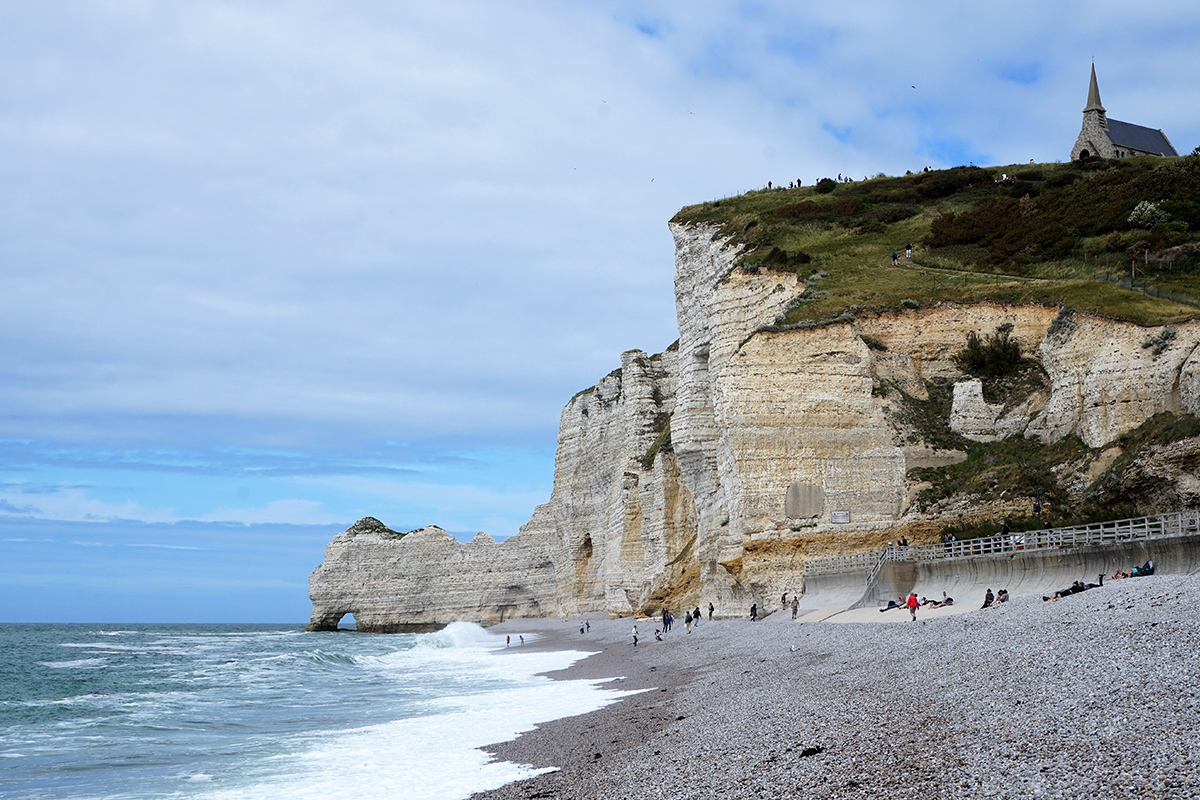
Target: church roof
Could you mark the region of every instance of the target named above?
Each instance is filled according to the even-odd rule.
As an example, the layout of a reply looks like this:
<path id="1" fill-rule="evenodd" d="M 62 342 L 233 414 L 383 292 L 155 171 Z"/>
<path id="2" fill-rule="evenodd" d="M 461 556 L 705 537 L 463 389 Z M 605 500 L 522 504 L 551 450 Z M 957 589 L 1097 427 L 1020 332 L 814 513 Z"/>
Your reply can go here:
<path id="1" fill-rule="evenodd" d="M 1159 129 L 1154 129 L 1109 118 L 1107 122 L 1108 130 L 1108 136 L 1113 145 L 1124 147 L 1142 152 L 1166 156 L 1177 156 L 1177 153 L 1163 132 Z"/>

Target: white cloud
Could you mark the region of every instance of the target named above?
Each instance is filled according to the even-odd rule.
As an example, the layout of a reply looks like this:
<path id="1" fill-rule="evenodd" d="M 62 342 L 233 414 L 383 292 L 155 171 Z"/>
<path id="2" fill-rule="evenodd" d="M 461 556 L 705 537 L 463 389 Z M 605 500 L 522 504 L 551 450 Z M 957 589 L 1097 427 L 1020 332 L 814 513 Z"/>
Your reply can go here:
<path id="1" fill-rule="evenodd" d="M 6 8 L 0 28 L 0 142 L 7 159 L 0 181 L 0 435 L 122 447 L 133 441 L 177 447 L 281 442 L 302 451 L 342 437 L 348 450 L 362 442 L 473 436 L 547 442 L 566 398 L 615 367 L 621 350 L 663 348 L 675 338 L 671 249 L 665 222 L 680 206 L 778 181 L 889 172 L 982 159 L 1005 163 L 1065 158 L 1080 120 L 1091 56 L 1112 116 L 1164 129 L 1182 152 L 1200 142 L 1200 63 L 1193 56 L 1200 15 L 1193 3 L 1150 2 L 1135 15 L 1116 3 L 896 4 L 477 3 L 436 4 L 83 3 L 62 14 L 41 3 Z M 0 501 L 62 519 L 174 519 L 180 501 L 102 501 L 82 491 L 38 499 L 0 495 Z M 500 488 L 449 476 L 436 494 L 439 525 L 484 528 L 489 503 L 508 521 L 513 499 Z M 205 519 L 320 521 L 335 517 L 325 496 L 294 496 L 286 486 L 268 501 L 244 506 L 213 497 Z M 417 503 L 428 484 L 415 478 L 396 503 Z"/>

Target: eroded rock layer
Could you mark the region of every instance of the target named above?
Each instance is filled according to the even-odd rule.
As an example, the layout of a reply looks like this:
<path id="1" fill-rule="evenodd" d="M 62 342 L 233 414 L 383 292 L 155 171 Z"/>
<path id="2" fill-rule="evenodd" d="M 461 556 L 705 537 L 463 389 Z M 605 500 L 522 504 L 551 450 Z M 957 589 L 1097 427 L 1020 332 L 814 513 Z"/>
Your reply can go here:
<path id="1" fill-rule="evenodd" d="M 957 462 L 964 454 L 923 441 L 900 411 L 899 396 L 924 399 L 930 382 L 955 383 L 947 426 L 967 439 L 986 442 L 1017 435 L 1053 443 L 1073 434 L 1090 448 L 1102 448 L 1162 411 L 1195 413 L 1200 407 L 1200 324 L 1193 322 L 1159 330 L 1036 306 L 956 305 L 847 316 L 821 324 L 782 329 L 779 317 L 806 288 L 799 275 L 762 270 L 751 274 L 736 268 L 739 253 L 702 226 L 672 226 L 677 248 L 675 286 L 680 339 L 662 354 L 624 353 L 620 368 L 569 401 L 561 416 L 552 496 L 517 534 L 499 545 L 483 534 L 463 545 L 435 527 L 400 536 L 368 520 L 335 537 L 310 581 L 314 628 L 327 629 L 352 612 L 361 630 L 399 630 L 463 619 L 487 623 L 515 615 L 605 613 L 613 615 L 714 603 L 720 615 L 735 614 L 787 591 L 802 591 L 806 558 L 878 545 L 900 530 L 923 530 L 908 470 Z M 1045 380 L 1010 407 L 986 401 L 980 383 L 964 374 L 954 359 L 969 332 L 988 333 L 1003 326 L 1039 364 Z M 1164 501 L 1196 495 L 1195 446 L 1161 450 L 1132 477 L 1141 496 Z M 1172 475 L 1169 488 L 1151 479 Z"/>

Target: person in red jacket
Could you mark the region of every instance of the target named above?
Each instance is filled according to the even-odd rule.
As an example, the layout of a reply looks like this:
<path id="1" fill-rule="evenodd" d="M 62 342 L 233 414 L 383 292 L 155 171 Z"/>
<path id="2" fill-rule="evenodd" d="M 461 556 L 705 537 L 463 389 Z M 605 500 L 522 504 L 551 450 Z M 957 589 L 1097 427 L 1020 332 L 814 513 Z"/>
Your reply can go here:
<path id="1" fill-rule="evenodd" d="M 906 606 L 910 612 L 912 621 L 916 621 L 916 615 L 919 605 L 919 601 L 915 592 L 909 594 L 906 602 Z"/>

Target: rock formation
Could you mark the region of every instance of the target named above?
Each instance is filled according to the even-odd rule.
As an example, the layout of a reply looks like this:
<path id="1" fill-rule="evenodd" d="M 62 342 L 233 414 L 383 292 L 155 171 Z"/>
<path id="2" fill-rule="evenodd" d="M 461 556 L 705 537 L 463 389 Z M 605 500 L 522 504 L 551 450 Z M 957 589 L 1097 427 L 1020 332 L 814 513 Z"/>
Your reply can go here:
<path id="1" fill-rule="evenodd" d="M 807 287 L 795 273 L 738 269 L 738 252 L 707 226 L 674 226 L 679 341 L 659 355 L 625 352 L 619 369 L 571 399 L 561 415 L 552 496 L 517 534 L 499 545 L 483 534 L 463 545 L 435 527 L 400 536 L 368 518 L 333 539 L 310 581 L 314 629 L 329 629 L 346 613 L 353 613 L 361 630 L 399 630 L 463 619 L 488 622 L 515 615 L 625 614 L 714 603 L 720 615 L 740 615 L 752 601 L 764 606 L 783 591 L 802 591 L 805 559 L 881 543 L 923 517 L 913 506 L 909 468 L 953 464 L 965 455 L 925 444 L 900 413 L 900 393 L 922 399 L 929 381 L 955 382 L 948 425 L 969 440 L 990 441 L 1016 435 L 1054 443 L 1074 433 L 1090 448 L 1100 448 L 1162 411 L 1200 410 L 1200 323 L 1155 330 L 1037 306 L 953 305 L 848 315 L 826 323 L 781 327 L 777 320 Z M 964 375 L 953 360 L 969 332 L 989 332 L 1011 324 L 1011 336 L 1040 361 L 1049 385 L 1009 408 L 985 402 L 980 382 Z M 1145 462 L 1145 475 L 1173 474 L 1187 486 L 1160 496 L 1195 496 L 1194 448 Z"/>

